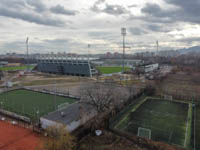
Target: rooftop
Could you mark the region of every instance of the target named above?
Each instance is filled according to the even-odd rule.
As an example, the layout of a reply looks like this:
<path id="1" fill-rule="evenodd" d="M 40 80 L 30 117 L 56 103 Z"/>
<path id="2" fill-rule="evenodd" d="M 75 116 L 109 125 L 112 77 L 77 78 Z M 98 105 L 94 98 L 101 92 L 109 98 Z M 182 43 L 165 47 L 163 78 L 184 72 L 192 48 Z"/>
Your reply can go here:
<path id="1" fill-rule="evenodd" d="M 53 121 L 65 124 L 68 124 L 74 121 L 76 121 L 80 120 L 80 118 L 84 115 L 90 114 L 91 113 L 95 111 L 93 107 L 90 105 L 82 103 L 76 102 L 78 103 L 74 103 L 70 105 L 66 108 L 52 112 L 47 115 L 42 117 L 43 118 Z"/>

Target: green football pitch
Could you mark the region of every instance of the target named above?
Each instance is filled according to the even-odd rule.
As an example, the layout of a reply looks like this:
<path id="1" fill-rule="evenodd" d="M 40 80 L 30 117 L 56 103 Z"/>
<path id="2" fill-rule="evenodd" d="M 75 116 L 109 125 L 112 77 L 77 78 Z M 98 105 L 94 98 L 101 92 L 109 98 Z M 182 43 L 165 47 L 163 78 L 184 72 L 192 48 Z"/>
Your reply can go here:
<path id="1" fill-rule="evenodd" d="M 138 135 L 138 128 L 143 128 L 152 130 L 151 131 L 151 139 L 157 141 L 161 141 L 177 145 L 184 147 L 186 142 L 187 136 L 186 131 L 187 133 L 187 126 L 188 122 L 187 121 L 188 115 L 189 105 L 185 103 L 172 102 L 167 100 L 152 99 L 148 99 L 145 101 L 135 109 L 135 105 L 119 120 L 115 124 L 113 129 L 118 130 L 125 133 L 134 135 Z"/>
<path id="2" fill-rule="evenodd" d="M 3 71 L 15 71 L 26 70 L 27 68 L 32 69 L 36 66 L 28 66 L 28 68 L 25 64 L 24 66 L 12 66 L 8 67 L 6 66 L 4 67 L 0 67 L 0 70 Z"/>
<path id="3" fill-rule="evenodd" d="M 20 89 L 18 90 L 17 90 L 6 92 L 0 94 L 0 108 L 1 108 L 8 111 L 31 118 L 32 120 L 39 119 L 38 117 L 42 116 L 56 110 L 59 105 L 66 103 L 70 104 L 74 102 L 75 102 L 75 100 L 70 98 L 66 98 L 64 97 L 47 94 L 42 93 L 38 92 Z"/>
<path id="4" fill-rule="evenodd" d="M 196 108 L 196 127 L 195 130 L 196 128 L 195 134 L 196 132 L 195 136 L 196 135 L 195 139 L 196 143 L 196 150 L 200 150 L 200 106 L 199 104 Z"/>
<path id="5" fill-rule="evenodd" d="M 114 67 L 110 66 L 112 67 L 106 66 L 100 66 L 96 68 L 103 74 L 109 74 L 121 72 L 123 71 L 123 67 Z M 131 69 L 129 67 L 125 67 L 125 71 L 127 71 Z"/>

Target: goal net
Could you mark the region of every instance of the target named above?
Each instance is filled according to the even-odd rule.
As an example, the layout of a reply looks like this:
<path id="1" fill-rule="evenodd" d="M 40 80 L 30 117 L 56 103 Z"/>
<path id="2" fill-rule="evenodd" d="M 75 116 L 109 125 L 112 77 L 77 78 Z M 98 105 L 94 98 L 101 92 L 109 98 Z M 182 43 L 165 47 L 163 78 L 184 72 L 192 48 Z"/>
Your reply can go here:
<path id="1" fill-rule="evenodd" d="M 141 137 L 149 139 L 151 139 L 151 130 L 149 129 L 139 127 L 138 130 L 138 136 Z"/>
<path id="2" fill-rule="evenodd" d="M 58 111 L 59 110 L 67 108 L 69 105 L 69 103 L 64 103 L 57 106 Z"/>
<path id="3" fill-rule="evenodd" d="M 171 100 L 172 102 L 173 98 L 171 95 L 164 95 L 164 99 L 167 100 Z"/>

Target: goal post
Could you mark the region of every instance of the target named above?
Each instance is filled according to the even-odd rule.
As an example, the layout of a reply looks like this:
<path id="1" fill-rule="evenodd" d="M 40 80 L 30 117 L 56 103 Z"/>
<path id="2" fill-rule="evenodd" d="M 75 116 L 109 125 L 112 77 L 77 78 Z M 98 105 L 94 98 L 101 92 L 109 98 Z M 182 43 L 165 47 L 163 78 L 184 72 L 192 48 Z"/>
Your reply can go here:
<path id="1" fill-rule="evenodd" d="M 57 110 L 61 110 L 66 108 L 70 105 L 69 104 L 68 102 L 61 104 L 57 106 Z"/>
<path id="2" fill-rule="evenodd" d="M 151 139 L 151 130 L 149 129 L 144 128 L 140 127 L 138 129 L 138 134 L 136 134 L 140 137 L 147 138 L 147 139 Z"/>
<path id="3" fill-rule="evenodd" d="M 167 100 L 171 100 L 172 101 L 173 100 L 173 96 L 171 95 L 164 95 L 164 99 Z"/>

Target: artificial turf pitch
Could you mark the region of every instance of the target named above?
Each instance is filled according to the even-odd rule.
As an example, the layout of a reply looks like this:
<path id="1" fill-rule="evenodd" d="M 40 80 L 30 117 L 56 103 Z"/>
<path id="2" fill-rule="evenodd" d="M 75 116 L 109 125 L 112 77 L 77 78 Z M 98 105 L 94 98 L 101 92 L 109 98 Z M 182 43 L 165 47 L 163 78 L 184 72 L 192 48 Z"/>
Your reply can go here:
<path id="1" fill-rule="evenodd" d="M 188 104 L 182 103 L 172 102 L 167 100 L 149 99 L 142 104 L 134 111 L 131 111 L 135 108 L 132 108 L 119 122 L 115 124 L 114 129 L 130 134 L 135 135 L 139 134 L 138 133 L 138 128 L 140 127 L 148 129 L 152 130 L 151 131 L 151 139 L 157 141 L 161 141 L 177 145 L 184 147 L 185 146 L 185 142 L 187 126 L 188 106 Z"/>
<path id="2" fill-rule="evenodd" d="M 35 67 L 33 66 L 29 66 L 23 65 L 25 66 L 6 66 L 0 67 L 0 70 L 3 71 L 16 71 L 29 69 L 33 69 Z"/>
<path id="3" fill-rule="evenodd" d="M 195 142 L 196 140 L 196 150 L 200 150 L 200 105 L 196 106 L 196 127 L 195 130 L 196 128 L 195 134 L 196 132 L 195 136 L 196 134 Z"/>
<path id="4" fill-rule="evenodd" d="M 31 118 L 32 120 L 39 119 L 39 117 L 49 113 L 56 110 L 58 105 L 65 103 L 68 103 L 70 104 L 76 101 L 74 99 L 58 96 L 37 92 L 21 89 L 20 90 L 16 90 L 2 93 L 0 95 L 0 108 L 25 116 Z M 37 112 L 38 114 L 35 113 Z"/>
<path id="5" fill-rule="evenodd" d="M 100 66 L 96 68 L 103 74 L 109 74 L 121 72 L 123 71 L 123 67 L 114 67 L 110 66 L 112 67 L 106 66 Z M 125 71 L 127 71 L 131 69 L 129 67 L 125 67 Z"/>

